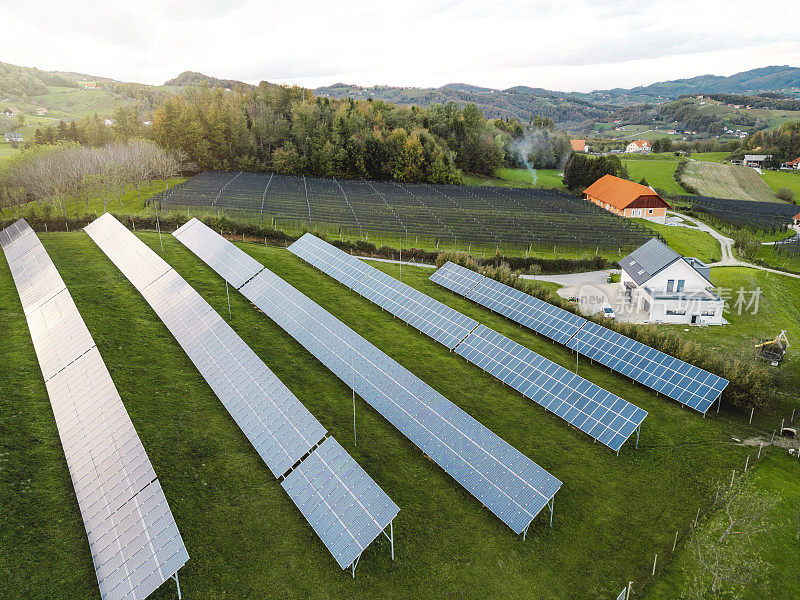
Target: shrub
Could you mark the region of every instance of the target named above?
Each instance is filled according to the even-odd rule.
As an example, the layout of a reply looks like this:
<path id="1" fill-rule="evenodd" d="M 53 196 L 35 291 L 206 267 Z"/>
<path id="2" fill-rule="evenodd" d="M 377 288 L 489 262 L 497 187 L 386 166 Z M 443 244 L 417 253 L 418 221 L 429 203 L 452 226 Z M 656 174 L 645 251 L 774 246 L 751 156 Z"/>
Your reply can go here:
<path id="1" fill-rule="evenodd" d="M 776 190 L 776 197 L 781 200 L 787 202 L 794 203 L 794 191 L 788 188 L 783 187 Z"/>

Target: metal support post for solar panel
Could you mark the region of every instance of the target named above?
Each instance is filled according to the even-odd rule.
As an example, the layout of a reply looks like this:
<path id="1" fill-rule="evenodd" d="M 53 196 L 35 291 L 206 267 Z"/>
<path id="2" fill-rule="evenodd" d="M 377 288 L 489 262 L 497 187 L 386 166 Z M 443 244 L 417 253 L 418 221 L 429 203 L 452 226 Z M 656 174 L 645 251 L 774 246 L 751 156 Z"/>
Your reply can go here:
<path id="1" fill-rule="evenodd" d="M 226 279 L 225 285 L 226 283 L 226 292 L 227 300 L 229 311 L 229 320 L 232 320 L 232 316 L 231 309 L 230 301 L 229 288 L 227 280 Z"/>
<path id="2" fill-rule="evenodd" d="M 352 576 L 354 579 L 355 575 L 355 571 L 358 563 L 360 559 L 360 554 L 353 562 L 351 565 L 352 572 Z"/>
<path id="3" fill-rule="evenodd" d="M 160 224 L 158 216 L 158 212 L 156 212 L 157 220 L 157 228 L 159 236 L 159 239 L 161 247 L 161 252 L 163 255 L 163 242 L 160 229 Z"/>
<path id="4" fill-rule="evenodd" d="M 553 497 L 548 504 L 549 504 L 551 514 L 550 517 L 550 527 L 552 528 L 553 515 L 554 511 L 554 497 Z"/>
<path id="5" fill-rule="evenodd" d="M 639 439 L 640 435 L 641 423 L 636 429 L 637 436 L 635 449 L 638 449 Z"/>
<path id="6" fill-rule="evenodd" d="M 390 534 L 386 534 L 385 528 L 382 532 L 389 540 L 391 545 L 391 559 L 394 560 L 394 547 L 393 524 L 393 520 L 389 522 Z"/>
<path id="7" fill-rule="evenodd" d="M 172 578 L 175 580 L 177 589 L 178 599 L 181 600 L 182 598 L 181 590 L 178 576 L 177 572 L 172 575 Z"/>
<path id="8" fill-rule="evenodd" d="M 352 390 L 353 412 L 353 417 L 354 439 L 354 446 L 357 446 L 356 423 L 356 413 L 355 398 L 355 394 L 354 390 Z"/>

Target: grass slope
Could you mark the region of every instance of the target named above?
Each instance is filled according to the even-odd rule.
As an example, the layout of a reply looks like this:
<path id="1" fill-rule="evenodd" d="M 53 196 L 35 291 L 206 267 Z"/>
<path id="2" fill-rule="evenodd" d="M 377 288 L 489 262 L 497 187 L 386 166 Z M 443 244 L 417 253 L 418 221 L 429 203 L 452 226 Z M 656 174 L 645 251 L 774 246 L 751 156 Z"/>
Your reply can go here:
<path id="1" fill-rule="evenodd" d="M 777 201 L 774 193 L 754 169 L 742 166 L 728 165 L 704 161 L 691 161 L 687 164 L 683 177 L 684 181 L 698 189 L 700 195 L 724 198 L 770 202 Z"/>
<path id="2" fill-rule="evenodd" d="M 671 546 L 674 529 L 691 519 L 709 492 L 709 482 L 743 462 L 743 451 L 729 442 L 741 429 L 726 418 L 703 418 L 604 369 L 581 361 L 580 374 L 649 411 L 638 452 L 629 444 L 618 457 L 470 364 L 281 249 L 244 243 L 243 248 L 564 482 L 556 501 L 554 528 L 548 528 L 544 514 L 535 520 L 525 544 L 362 401 L 357 400 L 358 446 L 353 445 L 351 392 L 298 344 L 238 294 L 231 293 L 232 326 L 402 508 L 395 524 L 397 561 L 391 563 L 385 539 L 367 549 L 355 580 L 342 573 L 162 323 L 131 285 L 83 232 L 43 234 L 42 240 L 66 282 L 100 350 L 163 485 L 192 559 L 180 575 L 187 598 L 290 598 L 540 598 L 610 597 L 629 579 L 645 578 L 654 553 Z M 85 535 L 25 321 L 7 265 L 0 260 L 0 338 L 4 339 L 0 384 L 0 598 L 98 598 Z M 564 349 L 427 281 L 430 270 L 404 267 L 403 280 L 571 369 L 575 358 Z M 227 312 L 225 284 L 176 241 L 164 235 L 164 257 L 222 314 Z M 160 248 L 156 233 L 139 233 L 148 246 Z M 151 598 L 174 598 L 174 589 L 166 586 Z M 396 275 L 397 265 L 381 264 L 380 268 Z"/>
<path id="3" fill-rule="evenodd" d="M 467 174 L 463 175 L 466 185 L 535 188 L 566 190 L 566 187 L 563 182 L 563 170 L 555 169 L 536 169 L 536 180 L 534 184 L 531 172 L 526 169 L 503 168 L 497 170 L 496 177 L 488 178 L 483 176 Z"/>
<path id="4" fill-rule="evenodd" d="M 747 586 L 743 595 L 744 600 L 761 600 L 765 598 L 795 598 L 800 596 L 800 581 L 795 575 L 800 567 L 800 556 L 797 551 L 797 503 L 800 496 L 800 464 L 797 459 L 778 449 L 772 451 L 757 467 L 753 475 L 757 490 L 776 496 L 780 499 L 768 518 L 776 526 L 771 535 L 763 534 L 755 538 L 763 558 L 773 566 L 768 573 L 763 574 Z M 663 575 L 644 595 L 645 600 L 670 600 L 679 598 L 687 577 L 685 567 L 689 566 L 694 549 L 687 545 L 680 549 L 675 560 L 665 571 Z"/>
<path id="5" fill-rule="evenodd" d="M 800 202 L 800 171 L 764 171 L 762 178 L 774 192 L 781 188 L 786 188 L 791 189 L 794 193 L 794 202 Z M 800 205 L 797 210 L 800 212 Z"/>

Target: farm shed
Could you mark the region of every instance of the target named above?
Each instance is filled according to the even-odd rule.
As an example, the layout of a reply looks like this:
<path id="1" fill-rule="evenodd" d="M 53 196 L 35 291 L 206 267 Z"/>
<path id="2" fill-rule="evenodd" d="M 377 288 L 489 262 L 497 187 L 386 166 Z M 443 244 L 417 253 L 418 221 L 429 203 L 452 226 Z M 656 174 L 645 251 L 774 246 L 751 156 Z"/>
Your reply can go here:
<path id="1" fill-rule="evenodd" d="M 610 175 L 605 175 L 586 189 L 583 196 L 591 202 L 617 215 L 632 218 L 642 218 L 662 224 L 666 222 L 666 210 L 672 207 L 657 193 L 649 187 Z"/>

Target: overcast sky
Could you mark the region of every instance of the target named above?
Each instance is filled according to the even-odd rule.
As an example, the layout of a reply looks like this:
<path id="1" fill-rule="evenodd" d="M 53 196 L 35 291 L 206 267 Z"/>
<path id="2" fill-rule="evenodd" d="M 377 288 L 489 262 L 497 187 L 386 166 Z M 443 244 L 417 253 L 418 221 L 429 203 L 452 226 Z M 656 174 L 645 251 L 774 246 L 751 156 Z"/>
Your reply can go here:
<path id="1" fill-rule="evenodd" d="M 632 86 L 709 73 L 724 75 L 771 64 L 800 66 L 799 5 L 732 0 L 658 0 L 549 1 L 407 0 L 402 2 L 339 0 L 250 1 L 246 0 L 83 0 L 77 3 L 49 0 L 20 0 L 0 3 L 0 61 L 52 70 L 68 70 L 157 85 L 185 70 L 253 82 L 265 80 L 316 87 L 336 82 L 430 87 L 459 82 L 502 88 L 518 85 L 573 91 Z"/>

